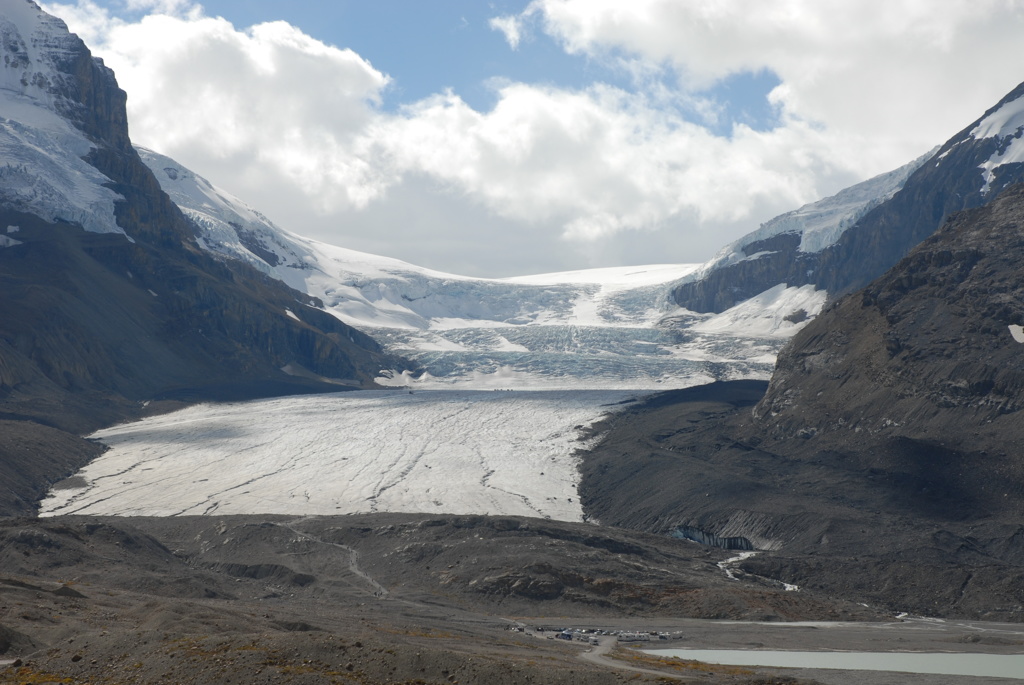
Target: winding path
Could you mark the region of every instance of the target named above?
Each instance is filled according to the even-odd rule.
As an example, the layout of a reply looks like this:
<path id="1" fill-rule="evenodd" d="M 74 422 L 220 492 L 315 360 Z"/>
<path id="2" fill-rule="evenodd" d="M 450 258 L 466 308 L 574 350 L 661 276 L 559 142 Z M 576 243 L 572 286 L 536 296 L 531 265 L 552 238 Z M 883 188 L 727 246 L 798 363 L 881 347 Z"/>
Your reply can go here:
<path id="1" fill-rule="evenodd" d="M 330 546 L 343 550 L 349 555 L 348 568 L 352 573 L 367 583 L 372 589 L 372 593 L 376 598 L 385 599 L 390 593 L 386 588 L 371 576 L 361 569 L 358 562 L 359 554 L 355 549 L 343 544 L 325 541 L 315 536 L 297 529 L 293 526 L 314 517 L 304 517 L 286 524 L 278 524 L 301 538 L 318 544 Z"/>
<path id="2" fill-rule="evenodd" d="M 602 667 L 652 675 L 665 679 L 686 680 L 683 676 L 664 671 L 631 666 L 617 660 L 612 659 L 607 656 L 615 647 L 617 643 L 617 638 L 613 636 L 599 636 L 600 644 L 579 655 L 579 659 Z"/>

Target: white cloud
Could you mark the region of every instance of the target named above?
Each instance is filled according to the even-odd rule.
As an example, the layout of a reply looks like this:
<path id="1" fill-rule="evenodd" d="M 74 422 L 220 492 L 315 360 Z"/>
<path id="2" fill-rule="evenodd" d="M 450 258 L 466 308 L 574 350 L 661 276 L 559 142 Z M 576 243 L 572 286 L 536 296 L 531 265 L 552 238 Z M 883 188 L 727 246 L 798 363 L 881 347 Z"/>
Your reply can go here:
<path id="1" fill-rule="evenodd" d="M 692 212 L 702 222 L 732 222 L 746 217 L 755 203 L 770 197 L 791 205 L 815 193 L 815 175 L 831 171 L 819 160 L 829 149 L 823 137 L 802 124 L 766 134 L 739 127 L 732 139 L 721 138 L 666 111 L 651 107 L 639 97 L 604 85 L 576 92 L 511 83 L 500 90 L 498 103 L 490 113 L 477 113 L 452 94 L 429 99 L 410 107 L 403 116 L 388 120 L 378 142 L 400 169 L 428 174 L 486 204 L 498 215 L 530 223 L 558 220 L 564 238 L 587 241 L 602 238 L 626 229 L 657 228 L 676 215 Z M 819 162 L 801 163 L 800 158 Z"/>
<path id="2" fill-rule="evenodd" d="M 491 18 L 488 25 L 494 30 L 500 31 L 504 35 L 509 46 L 514 50 L 518 47 L 522 37 L 522 27 L 521 18 L 514 16 L 504 16 Z"/>
<path id="3" fill-rule="evenodd" d="M 389 79 L 352 51 L 324 45 L 284 22 L 263 23 L 241 32 L 224 19 L 203 16 L 193 10 L 183 16 L 155 12 L 134 23 L 111 19 L 103 13 L 94 14 L 87 31 L 98 34 L 92 48 L 115 70 L 119 83 L 129 94 L 129 117 L 133 141 L 173 155 L 184 153 L 199 159 L 230 159 L 240 174 L 273 182 L 274 176 L 298 188 L 325 210 L 363 206 L 383 193 L 389 182 L 386 172 L 364 160 L 360 137 L 377 117 L 375 105 Z M 182 9 L 184 3 L 168 2 L 170 9 Z M 79 15 L 66 14 L 69 24 Z"/>
<path id="4" fill-rule="evenodd" d="M 388 113 L 378 106 L 390 79 L 353 51 L 329 46 L 280 21 L 241 30 L 184 0 L 131 0 L 154 9 L 137 22 L 116 18 L 87 0 L 74 5 L 49 5 L 106 60 L 129 95 L 129 116 L 133 140 L 169 155 L 260 208 L 286 228 L 350 247 L 380 252 L 438 268 L 495 275 L 629 259 L 672 261 L 701 260 L 760 221 L 912 159 L 971 121 L 1016 83 L 1016 54 L 1022 27 L 1021 3 L 1008 0 L 944 0 L 942 11 L 924 2 L 729 1 L 679 3 L 666 0 L 536 0 L 522 15 L 491 20 L 515 49 L 527 20 L 561 40 L 567 50 L 627 63 L 641 85 L 639 96 L 599 83 L 576 91 L 522 83 L 496 85 L 497 103 L 490 112 L 475 111 L 454 92 L 441 93 Z M 699 91 L 732 73 L 770 69 L 782 80 L 770 97 L 780 110 L 780 125 L 769 132 L 736 125 L 729 137 L 717 136 L 679 113 L 698 111 L 707 123 L 723 113 Z M 649 78 L 667 64 L 682 76 L 679 89 L 666 91 L 663 79 Z M 529 253 L 544 255 L 526 266 Z"/>
<path id="5" fill-rule="evenodd" d="M 567 50 L 605 59 L 637 58 L 645 63 L 671 65 L 680 75 L 680 88 L 699 91 L 732 74 L 770 70 L 783 82 L 770 97 L 787 118 L 816 122 L 839 137 L 861 140 L 877 152 L 860 154 L 849 163 L 863 172 L 881 172 L 880 164 L 895 165 L 896 158 L 879 150 L 892 149 L 903 159 L 942 141 L 980 115 L 979 102 L 988 107 L 1023 78 L 1019 68 L 1020 35 L 1024 35 L 1024 3 L 1019 0 L 866 0 L 787 0 L 779 2 L 756 0 L 715 0 L 711 2 L 675 2 L 671 0 L 632 0 L 628 5 L 614 0 L 534 0 L 526 11 L 527 16 L 540 15 L 544 30 L 561 41 Z"/>

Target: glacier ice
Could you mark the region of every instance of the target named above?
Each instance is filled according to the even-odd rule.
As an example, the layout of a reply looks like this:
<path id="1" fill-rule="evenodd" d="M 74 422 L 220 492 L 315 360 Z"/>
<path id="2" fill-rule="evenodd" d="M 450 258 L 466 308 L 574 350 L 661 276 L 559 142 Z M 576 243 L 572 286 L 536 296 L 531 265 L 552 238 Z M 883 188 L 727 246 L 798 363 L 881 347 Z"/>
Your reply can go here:
<path id="1" fill-rule="evenodd" d="M 381 511 L 509 514 L 581 521 L 576 451 L 582 429 L 636 395 L 625 391 L 519 392 L 443 391 L 395 391 L 367 391 L 199 406 L 103 430 L 93 435 L 111 448 L 77 474 L 86 486 L 55 489 L 41 505 L 41 516 L 68 514 L 156 515 L 268 513 L 318 515 Z"/>

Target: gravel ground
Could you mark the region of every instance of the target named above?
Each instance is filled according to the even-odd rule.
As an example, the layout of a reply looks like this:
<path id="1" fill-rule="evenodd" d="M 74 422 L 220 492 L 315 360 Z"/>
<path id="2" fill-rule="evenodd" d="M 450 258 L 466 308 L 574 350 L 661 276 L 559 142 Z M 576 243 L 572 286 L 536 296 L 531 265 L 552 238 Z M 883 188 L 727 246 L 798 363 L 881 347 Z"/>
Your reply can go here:
<path id="1" fill-rule="evenodd" d="M 0 683 L 376 683 L 587 684 L 600 685 L 624 682 L 781 683 L 996 682 L 989 680 L 902 676 L 683 665 L 618 649 L 599 659 L 582 660 L 592 645 L 551 639 L 530 629 L 567 627 L 677 632 L 685 646 L 851 649 L 887 648 L 1005 653 L 1024 650 L 1023 632 L 1015 627 L 978 624 L 880 621 L 878 613 L 809 593 L 785 592 L 746 575 L 730 581 L 716 564 L 729 553 L 708 551 L 696 545 L 598 526 L 506 517 L 437 517 L 393 514 L 322 518 L 251 517 L 148 519 L 88 518 L 0 519 L 0 658 L 16 661 L 0 668 Z M 781 619 L 837 619 L 848 619 L 830 627 L 780 623 Z"/>

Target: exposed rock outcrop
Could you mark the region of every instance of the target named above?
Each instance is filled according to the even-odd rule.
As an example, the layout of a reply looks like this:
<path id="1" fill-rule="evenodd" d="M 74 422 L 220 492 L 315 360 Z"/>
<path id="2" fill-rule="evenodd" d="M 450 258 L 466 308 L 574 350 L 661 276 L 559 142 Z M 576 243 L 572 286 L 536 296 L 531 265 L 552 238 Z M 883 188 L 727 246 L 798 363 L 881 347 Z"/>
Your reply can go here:
<path id="1" fill-rule="evenodd" d="M 856 440 L 902 440 L 931 445 L 934 451 L 955 450 L 990 465 L 1006 461 L 999 481 L 1006 499 L 1022 502 L 1024 465 L 1016 451 L 1024 432 L 1020 411 L 1024 408 L 1024 348 L 1014 337 L 1010 327 L 1024 323 L 1024 286 L 1019 277 L 1019 263 L 1024 251 L 1024 185 L 1017 185 L 1000 194 L 991 204 L 953 217 L 944 228 L 920 245 L 887 274 L 857 294 L 843 299 L 800 332 L 781 356 L 767 394 L 755 409 L 756 427 L 773 441 L 806 434 L 808 445 L 840 445 Z M 965 462 L 963 479 L 970 482 L 974 468 Z"/>

